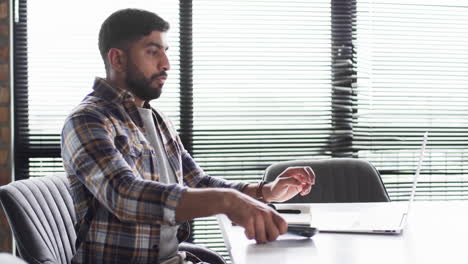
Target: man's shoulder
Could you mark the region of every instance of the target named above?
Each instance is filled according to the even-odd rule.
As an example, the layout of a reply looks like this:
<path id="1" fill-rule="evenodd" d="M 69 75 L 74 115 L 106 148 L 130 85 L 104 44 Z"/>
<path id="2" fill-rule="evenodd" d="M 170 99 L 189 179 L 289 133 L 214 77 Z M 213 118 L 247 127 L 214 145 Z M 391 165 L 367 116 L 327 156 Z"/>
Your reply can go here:
<path id="1" fill-rule="evenodd" d="M 95 96 L 93 93 L 86 96 L 70 113 L 68 117 L 69 118 L 86 115 L 87 116 L 92 116 L 102 118 L 107 118 L 111 116 L 116 113 L 120 113 L 122 107 L 113 102 L 105 100 L 102 98 Z"/>

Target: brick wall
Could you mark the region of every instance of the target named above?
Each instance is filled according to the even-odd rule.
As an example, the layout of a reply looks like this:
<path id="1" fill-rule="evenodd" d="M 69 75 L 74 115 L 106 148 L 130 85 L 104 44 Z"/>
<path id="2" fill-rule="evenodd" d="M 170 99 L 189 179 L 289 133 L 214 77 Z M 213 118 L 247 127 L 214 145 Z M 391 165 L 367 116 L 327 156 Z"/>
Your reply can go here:
<path id="1" fill-rule="evenodd" d="M 11 162 L 11 131 L 12 127 L 11 126 L 10 109 L 12 97 L 10 93 L 10 32 L 9 19 L 10 15 L 9 0 L 0 0 L 0 185 L 8 184 L 11 180 L 11 173 L 12 169 Z M 0 207 L 0 252 L 12 252 L 12 238 L 8 223 L 3 211 L 2 207 Z"/>

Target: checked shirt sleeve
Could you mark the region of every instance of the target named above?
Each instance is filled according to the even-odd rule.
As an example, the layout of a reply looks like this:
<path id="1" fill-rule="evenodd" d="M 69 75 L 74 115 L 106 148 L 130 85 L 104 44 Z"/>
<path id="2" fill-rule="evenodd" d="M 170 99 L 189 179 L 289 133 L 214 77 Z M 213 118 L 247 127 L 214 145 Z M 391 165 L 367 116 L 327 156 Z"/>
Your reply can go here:
<path id="1" fill-rule="evenodd" d="M 174 212 L 180 199 L 186 188 L 176 185 L 164 185 L 155 181 L 145 180 L 136 175 L 114 143 L 116 133 L 109 119 L 98 113 L 84 110 L 76 112 L 66 120 L 62 133 L 62 155 L 65 168 L 71 177 L 75 176 L 99 202 L 121 221 L 127 222 L 154 224 L 177 224 L 172 213 L 172 217 L 167 212 Z"/>

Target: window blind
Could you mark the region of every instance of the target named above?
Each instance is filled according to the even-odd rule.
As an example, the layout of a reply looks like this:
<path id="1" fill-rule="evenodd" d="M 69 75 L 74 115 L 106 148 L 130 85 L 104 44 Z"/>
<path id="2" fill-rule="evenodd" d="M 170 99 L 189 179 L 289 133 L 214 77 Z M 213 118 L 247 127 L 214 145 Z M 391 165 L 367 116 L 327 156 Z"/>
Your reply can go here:
<path id="1" fill-rule="evenodd" d="M 353 145 L 360 158 L 368 159 L 379 169 L 392 200 L 401 200 L 408 199 L 412 180 L 416 167 L 424 131 L 429 131 L 428 149 L 421 173 L 417 194 L 417 198 L 435 200 L 466 199 L 468 182 L 468 151 L 466 147 L 468 140 L 468 63 L 468 1 L 376 0 L 374 1 L 357 1 L 356 27 L 355 34 L 357 83 L 355 85 L 355 101 L 354 138 Z"/>
<path id="2" fill-rule="evenodd" d="M 60 155 L 60 134 L 65 117 L 92 89 L 95 76 L 105 77 L 105 71 L 98 47 L 98 32 L 103 21 L 116 10 L 130 7 L 147 9 L 157 13 L 171 24 L 171 29 L 168 34 L 168 41 L 170 45 L 169 56 L 171 63 L 170 77 L 165 85 L 163 95 L 151 104 L 169 115 L 175 124 L 179 128 L 179 9 L 177 1 L 164 0 L 152 1 L 73 1 L 45 0 L 43 1 L 18 1 L 21 12 L 17 26 L 22 28 L 15 31 L 15 37 L 19 39 L 15 48 L 17 56 L 16 65 L 18 73 L 16 80 L 16 88 L 22 85 L 23 89 L 16 89 L 17 107 L 21 116 L 16 123 L 17 134 L 19 139 L 16 149 L 19 157 L 18 162 L 17 179 L 44 175 L 63 170 Z"/>
<path id="3" fill-rule="evenodd" d="M 259 181 L 266 167 L 276 161 L 331 157 L 329 143 L 332 132 L 331 39 L 330 1 L 263 1 L 259 0 L 219 1 L 200 1 L 193 2 L 193 156 L 205 171 L 212 176 L 225 178 L 231 181 Z M 195 221 L 194 242 L 219 250 L 226 258 L 227 256 L 215 219 L 208 218 Z"/>
<path id="4" fill-rule="evenodd" d="M 95 1 L 65 2 L 57 0 L 29 1 L 19 0 L 15 21 L 15 148 L 17 179 L 45 175 L 62 170 L 59 141 L 60 130 L 66 115 L 90 91 L 95 76 L 104 76 L 104 67 L 97 48 L 97 35 L 101 23 L 112 11 L 127 7 L 137 7 L 155 11 L 171 23 L 169 38 L 172 69 L 162 97 L 151 104 L 170 116 L 195 159 L 210 175 L 234 181 L 258 181 L 266 167 L 273 162 L 294 159 L 341 157 L 357 157 L 369 160 L 379 169 L 392 200 L 404 200 L 408 198 L 410 182 L 416 166 L 423 133 L 429 131 L 429 143 L 417 193 L 418 199 L 444 200 L 451 199 L 466 199 L 468 158 L 466 144 L 468 138 L 467 105 L 467 12 L 468 1 L 377 0 L 287 1 L 246 0 L 232 1 L 169 1 Z M 196 220 L 194 227 L 194 242 L 213 248 L 229 259 L 214 217 Z"/>

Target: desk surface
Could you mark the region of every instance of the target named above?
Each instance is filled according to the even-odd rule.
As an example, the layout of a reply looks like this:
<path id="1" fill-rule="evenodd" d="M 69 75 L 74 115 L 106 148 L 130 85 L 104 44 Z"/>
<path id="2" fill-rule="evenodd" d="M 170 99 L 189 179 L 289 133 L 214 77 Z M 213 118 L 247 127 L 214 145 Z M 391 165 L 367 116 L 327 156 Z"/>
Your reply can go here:
<path id="1" fill-rule="evenodd" d="M 423 263 L 427 264 L 458 263 L 468 263 L 468 201 L 452 201 L 448 202 L 415 202 L 408 220 L 408 224 L 402 235 L 353 234 L 319 233 L 309 240 L 298 236 L 287 234 L 280 236 L 277 241 L 265 244 L 256 244 L 254 240 L 249 240 L 245 237 L 243 227 L 233 226 L 226 216 L 220 215 L 218 219 L 233 263 L 240 264 L 280 263 L 284 264 L 313 263 L 319 264 L 366 263 Z M 339 204 L 310 204 L 312 212 L 319 210 L 321 206 L 339 206 Z M 367 204 L 376 206 L 373 202 Z"/>

